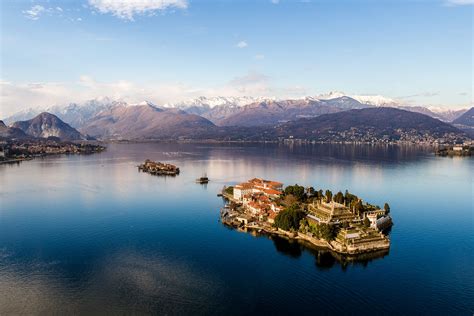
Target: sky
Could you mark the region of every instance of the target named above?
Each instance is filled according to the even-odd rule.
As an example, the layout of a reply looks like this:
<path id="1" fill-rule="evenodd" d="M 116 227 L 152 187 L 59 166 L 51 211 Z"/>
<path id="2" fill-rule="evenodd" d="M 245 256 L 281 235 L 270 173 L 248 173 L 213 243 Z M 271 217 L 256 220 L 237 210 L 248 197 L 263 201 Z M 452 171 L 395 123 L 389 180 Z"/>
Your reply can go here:
<path id="1" fill-rule="evenodd" d="M 386 0 L 292 0 L 221 1 L 215 0 L 79 0 L 74 1 L 2 0 L 0 4 L 0 118 L 26 108 L 78 102 L 105 96 L 130 102 L 150 101 L 158 105 L 201 96 L 260 96 L 282 98 L 296 98 L 338 91 L 348 94 L 381 95 L 412 105 L 439 106 L 453 109 L 473 105 L 473 26 L 474 0 L 428 0 L 424 1 Z"/>

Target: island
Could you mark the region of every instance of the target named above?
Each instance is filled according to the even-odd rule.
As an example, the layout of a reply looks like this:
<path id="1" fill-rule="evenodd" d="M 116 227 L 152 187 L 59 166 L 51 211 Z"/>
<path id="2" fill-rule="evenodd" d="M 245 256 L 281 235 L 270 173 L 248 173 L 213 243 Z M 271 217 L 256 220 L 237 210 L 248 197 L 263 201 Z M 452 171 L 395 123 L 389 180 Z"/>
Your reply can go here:
<path id="1" fill-rule="evenodd" d="M 447 156 L 451 157 L 456 156 L 462 157 L 473 156 L 474 154 L 474 146 L 471 145 L 467 143 L 465 144 L 457 144 L 450 146 L 445 146 L 441 147 L 436 150 L 435 154 L 439 156 Z"/>
<path id="2" fill-rule="evenodd" d="M 154 175 L 176 176 L 180 173 L 180 169 L 176 166 L 172 164 L 165 163 L 152 161 L 148 159 L 142 164 L 138 165 L 138 170 L 144 172 Z"/>
<path id="3" fill-rule="evenodd" d="M 390 206 L 386 202 L 383 208 L 364 202 L 357 196 L 347 191 L 334 194 L 329 190 L 316 190 L 312 187 L 306 188 L 297 184 L 288 186 L 283 189 L 283 183 L 274 181 L 255 178 L 243 183 L 222 188 L 222 196 L 226 202 L 220 213 L 222 223 L 231 227 L 246 231 L 257 231 L 261 233 L 281 236 L 288 239 L 297 240 L 316 247 L 323 247 L 340 254 L 355 255 L 372 252 L 387 251 L 390 247 L 390 241 L 386 233 L 392 225 L 392 220 L 390 216 Z"/>

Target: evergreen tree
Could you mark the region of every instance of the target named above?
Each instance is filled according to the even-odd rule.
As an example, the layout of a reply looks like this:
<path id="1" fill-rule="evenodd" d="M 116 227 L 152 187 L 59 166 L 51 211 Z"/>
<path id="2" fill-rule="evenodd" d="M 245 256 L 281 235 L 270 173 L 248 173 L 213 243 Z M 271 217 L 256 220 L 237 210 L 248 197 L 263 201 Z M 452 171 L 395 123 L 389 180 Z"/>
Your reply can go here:
<path id="1" fill-rule="evenodd" d="M 326 190 L 325 196 L 326 198 L 326 202 L 329 203 L 332 199 L 333 194 L 332 193 L 330 190 Z"/>
<path id="2" fill-rule="evenodd" d="M 343 193 L 339 191 L 334 197 L 334 201 L 341 204 L 344 204 L 344 197 Z"/>
<path id="3" fill-rule="evenodd" d="M 388 214 L 390 213 L 390 207 L 388 203 L 385 203 L 384 206 L 385 213 Z"/>

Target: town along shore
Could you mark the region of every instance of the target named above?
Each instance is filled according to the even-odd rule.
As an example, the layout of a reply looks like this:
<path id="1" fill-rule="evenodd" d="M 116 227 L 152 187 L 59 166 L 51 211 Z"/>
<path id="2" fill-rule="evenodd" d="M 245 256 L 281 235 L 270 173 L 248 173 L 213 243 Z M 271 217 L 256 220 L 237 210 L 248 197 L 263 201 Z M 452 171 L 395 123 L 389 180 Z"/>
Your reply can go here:
<path id="1" fill-rule="evenodd" d="M 54 137 L 51 137 L 46 139 L 36 138 L 32 138 L 13 140 L 0 140 L 0 164 L 5 163 L 14 163 L 33 159 L 33 158 L 57 155 L 79 155 L 77 154 L 85 155 L 103 152 L 106 148 L 106 147 L 94 141 L 62 141 Z"/>

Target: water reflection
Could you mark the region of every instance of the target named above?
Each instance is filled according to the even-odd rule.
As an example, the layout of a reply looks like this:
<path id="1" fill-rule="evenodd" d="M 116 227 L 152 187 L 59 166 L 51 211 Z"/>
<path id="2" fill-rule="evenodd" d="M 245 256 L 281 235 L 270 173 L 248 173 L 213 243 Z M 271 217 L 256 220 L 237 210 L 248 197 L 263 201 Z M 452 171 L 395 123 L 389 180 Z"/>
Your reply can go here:
<path id="1" fill-rule="evenodd" d="M 255 235 L 261 237 L 266 237 L 272 240 L 276 250 L 280 253 L 295 259 L 301 257 L 304 251 L 311 253 L 315 258 L 316 267 L 321 270 L 325 270 L 339 266 L 344 270 L 352 265 L 367 266 L 371 261 L 383 258 L 389 254 L 388 250 L 374 252 L 355 255 L 344 255 L 325 249 L 321 249 L 303 241 L 296 241 L 277 236 L 271 236 L 254 232 Z"/>
<path id="2" fill-rule="evenodd" d="M 413 147 L 346 145 L 328 145 L 292 146 L 269 144 L 110 144 L 107 151 L 93 156 L 67 156 L 32 160 L 16 165 L 0 165 L 0 314 L 130 313 L 191 314 L 239 314 L 243 305 L 248 313 L 274 314 L 285 313 L 312 314 L 316 311 L 326 314 L 394 313 L 409 314 L 417 313 L 465 314 L 471 309 L 470 302 L 474 301 L 473 238 L 472 221 L 462 219 L 472 218 L 472 178 L 474 163 L 472 159 L 446 159 L 434 156 L 429 149 Z M 222 200 L 216 196 L 223 185 L 246 180 L 255 176 L 336 191 L 347 189 L 375 204 L 390 203 L 396 227 L 390 234 L 392 245 L 391 252 L 354 259 L 285 240 L 263 236 L 258 238 L 226 229 L 218 220 Z M 164 178 L 137 172 L 137 165 L 147 159 L 171 162 L 181 167 L 180 177 Z M 198 185 L 195 181 L 205 171 L 211 180 L 206 186 Z M 439 257 L 439 248 L 450 254 Z"/>

